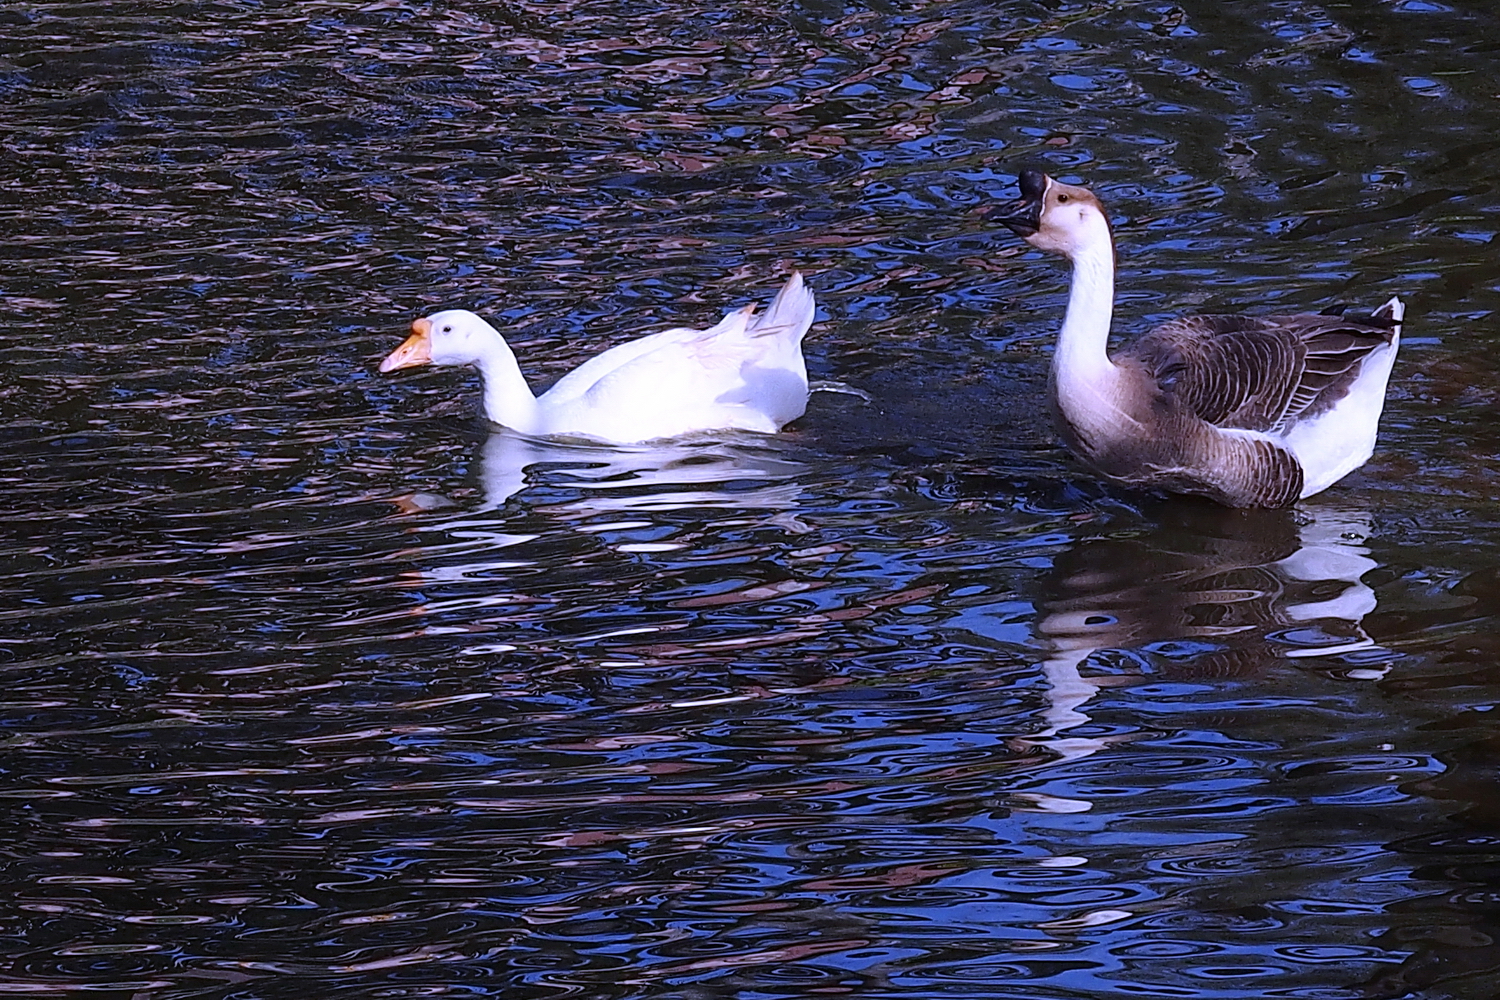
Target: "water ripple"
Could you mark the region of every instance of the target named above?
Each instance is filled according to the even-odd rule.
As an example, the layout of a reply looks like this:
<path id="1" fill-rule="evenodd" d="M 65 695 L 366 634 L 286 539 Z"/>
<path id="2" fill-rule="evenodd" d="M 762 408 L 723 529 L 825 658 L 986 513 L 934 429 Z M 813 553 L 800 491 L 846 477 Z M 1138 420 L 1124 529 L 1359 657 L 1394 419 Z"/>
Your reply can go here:
<path id="1" fill-rule="evenodd" d="M 1494 275 L 1494 15 L 1476 5 L 929 3 L 877 7 L 576 3 L 490 7 L 211 4 L 157 11 L 53 1 L 0 11 L 0 211 L 7 366 L 0 382 L 5 487 L 0 736 L 6 754 L 9 991 L 174 997 L 503 994 L 512 997 L 944 996 L 1025 998 L 1473 996 L 1489 991 L 1492 943 L 1495 574 Z M 1127 494 L 1095 483 L 1060 452 L 1037 405 L 1067 275 L 978 218 L 1024 165 L 1094 185 L 1114 207 L 1125 334 L 1184 310 L 1305 309 L 1402 293 L 1414 315 L 1376 459 L 1335 491 L 1292 512 L 1239 513 Z M 775 287 L 793 267 L 808 273 L 821 305 L 808 367 L 871 397 L 819 393 L 787 434 L 621 450 L 526 442 L 474 420 L 474 375 L 449 369 L 383 379 L 373 369 L 415 314 L 461 304 L 503 325 L 535 385 L 644 330 L 708 322 Z"/>

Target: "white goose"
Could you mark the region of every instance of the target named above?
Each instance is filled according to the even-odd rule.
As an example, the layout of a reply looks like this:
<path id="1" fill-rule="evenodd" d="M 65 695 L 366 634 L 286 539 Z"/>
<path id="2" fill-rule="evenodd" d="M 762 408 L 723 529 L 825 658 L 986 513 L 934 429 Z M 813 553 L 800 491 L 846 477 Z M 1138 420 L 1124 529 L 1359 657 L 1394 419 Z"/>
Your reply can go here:
<path id="1" fill-rule="evenodd" d="M 382 373 L 419 365 L 475 365 L 483 378 L 485 415 L 492 421 L 531 436 L 584 438 L 612 444 L 627 444 L 731 428 L 772 434 L 805 412 L 809 386 L 800 343 L 814 319 L 816 301 L 795 271 L 763 315 L 755 318 L 753 304 L 731 313 L 708 331 L 675 327 L 610 348 L 568 373 L 539 398 L 532 393 L 509 346 L 495 329 L 469 310 L 448 310 L 412 322 L 412 334 L 380 364 Z"/>
<path id="2" fill-rule="evenodd" d="M 1089 190 L 1060 183 L 1036 170 L 1020 174 L 1021 199 L 996 213 L 998 220 L 1035 247 L 1067 257 L 1074 264 L 1070 295 L 1051 368 L 1051 394 L 1061 435 L 1077 455 L 1104 476 L 1127 484 L 1202 495 L 1235 507 L 1280 507 L 1324 490 L 1370 459 L 1398 342 L 1405 305 L 1394 296 L 1372 315 L 1189 316 L 1161 325 L 1111 357 L 1107 353 L 1114 294 L 1114 250 L 1104 206 Z"/>

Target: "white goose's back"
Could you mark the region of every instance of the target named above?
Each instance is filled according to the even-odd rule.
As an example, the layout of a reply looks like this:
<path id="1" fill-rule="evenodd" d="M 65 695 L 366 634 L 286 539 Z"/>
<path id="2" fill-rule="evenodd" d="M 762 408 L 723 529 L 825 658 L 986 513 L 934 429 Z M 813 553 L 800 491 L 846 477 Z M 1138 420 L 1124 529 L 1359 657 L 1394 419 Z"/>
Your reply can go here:
<path id="1" fill-rule="evenodd" d="M 550 400 L 555 407 L 584 395 L 602 379 L 636 360 L 658 352 L 689 351 L 693 342 L 706 339 L 710 340 L 742 334 L 754 306 L 746 306 L 727 315 L 715 326 L 706 330 L 690 328 L 673 328 L 646 335 L 616 346 L 593 357 L 567 373 L 549 388 L 540 398 Z"/>
<path id="2" fill-rule="evenodd" d="M 538 400 L 544 433 L 630 443 L 723 429 L 773 433 L 804 412 L 808 390 L 801 343 L 815 316 L 815 299 L 795 272 L 763 315 L 753 316 L 753 306 L 734 311 L 709 330 L 671 329 L 608 350 L 568 374 Z"/>

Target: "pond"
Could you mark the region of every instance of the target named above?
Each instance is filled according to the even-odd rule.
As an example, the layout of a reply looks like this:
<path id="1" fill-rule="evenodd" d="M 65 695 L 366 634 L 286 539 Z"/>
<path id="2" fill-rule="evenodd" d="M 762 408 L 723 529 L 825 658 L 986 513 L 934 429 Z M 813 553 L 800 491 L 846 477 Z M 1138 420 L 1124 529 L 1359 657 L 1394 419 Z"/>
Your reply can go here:
<path id="1" fill-rule="evenodd" d="M 1474 998 L 1500 991 L 1500 421 L 1500 10 L 1478 0 L 1050 2 L 420 3 L 176 2 L 172 4 L 14 3 L 0 10 L 0 294 L 6 362 L 0 381 L 5 518 L 0 640 L 6 899 L 0 903 L 4 993 L 169 998 L 484 996 L 542 998 Z M 1041 401 L 1068 274 L 981 216 L 1031 166 L 1092 187 L 1112 206 L 1121 266 L 1116 332 L 1129 336 L 1184 311 L 1303 311 L 1404 297 L 1409 321 L 1375 458 L 1338 486 L 1287 511 L 1236 511 L 1102 485 L 1060 450 Z M 505 330 L 535 386 L 648 329 L 704 324 L 773 292 L 794 268 L 806 274 L 821 307 L 806 349 L 812 378 L 834 383 L 788 431 L 622 449 L 530 442 L 484 424 L 472 370 L 375 371 L 415 316 L 470 307 Z"/>

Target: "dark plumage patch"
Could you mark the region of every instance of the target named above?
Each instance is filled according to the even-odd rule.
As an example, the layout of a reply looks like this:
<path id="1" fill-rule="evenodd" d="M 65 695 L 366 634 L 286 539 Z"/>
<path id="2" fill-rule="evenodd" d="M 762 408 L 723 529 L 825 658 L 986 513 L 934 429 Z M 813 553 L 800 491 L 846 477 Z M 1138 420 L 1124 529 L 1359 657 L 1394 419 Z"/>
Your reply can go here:
<path id="1" fill-rule="evenodd" d="M 1255 316 L 1216 315 L 1184 317 L 1159 326 L 1121 353 L 1140 362 L 1170 407 L 1218 427 L 1282 433 L 1299 421 L 1327 411 L 1345 397 L 1358 377 L 1363 360 L 1377 348 L 1390 343 L 1395 325 L 1388 314 L 1369 324 L 1348 316 L 1315 315 Z"/>
<path id="2" fill-rule="evenodd" d="M 1392 324 L 1366 324 L 1344 316 L 1314 315 L 1264 316 L 1207 315 L 1181 318 L 1159 326 L 1112 359 L 1144 393 L 1131 395 L 1149 411 L 1137 411 L 1139 420 L 1153 426 L 1153 433 L 1137 437 L 1087 436 L 1083 429 L 1063 421 L 1064 436 L 1079 456 L 1106 476 L 1138 486 L 1204 496 L 1234 507 L 1284 507 L 1297 501 L 1305 484 L 1304 472 L 1294 454 L 1275 441 L 1237 430 L 1280 436 L 1297 423 L 1327 411 L 1348 395 L 1371 351 L 1392 341 Z"/>
<path id="3" fill-rule="evenodd" d="M 1200 422 L 1179 424 L 1171 440 L 1146 441 L 1120 440 L 1109 442 L 1088 456 L 1091 463 L 1108 477 L 1142 487 L 1203 496 L 1231 507 L 1285 507 L 1299 499 L 1304 483 L 1303 469 L 1290 452 L 1271 441 L 1247 436 L 1226 435 Z"/>

